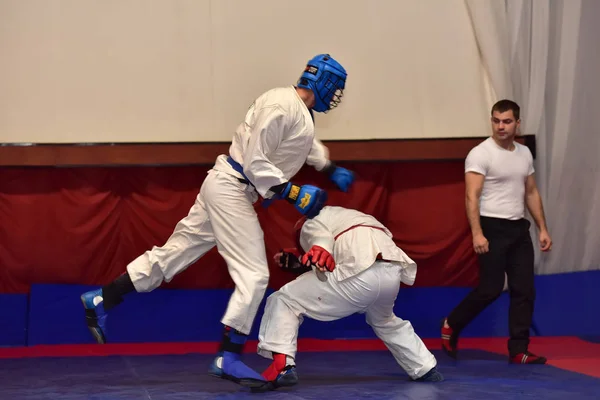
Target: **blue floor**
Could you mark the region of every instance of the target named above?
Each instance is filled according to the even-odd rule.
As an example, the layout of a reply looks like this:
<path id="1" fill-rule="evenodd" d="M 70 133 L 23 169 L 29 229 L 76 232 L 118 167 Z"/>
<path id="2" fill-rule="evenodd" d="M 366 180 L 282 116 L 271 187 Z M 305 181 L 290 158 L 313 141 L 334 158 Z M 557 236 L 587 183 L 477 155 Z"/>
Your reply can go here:
<path id="1" fill-rule="evenodd" d="M 564 400 L 599 399 L 600 379 L 566 371 L 548 365 L 536 366 L 509 365 L 504 357 L 485 352 L 462 350 L 460 362 L 454 362 L 438 352 L 434 351 L 439 363 L 438 367 L 447 380 L 440 383 L 418 383 L 410 381 L 388 352 L 301 353 L 297 359 L 300 383 L 295 387 L 262 394 L 254 394 L 230 382 L 207 376 L 206 371 L 212 357 L 208 355 L 135 356 L 0 359 L 0 398 L 14 400 L 55 399 L 67 400 L 82 399 L 98 400 L 209 399 L 233 399 L 265 397 L 271 399 L 432 399 L 486 399 L 557 399 Z M 253 354 L 244 356 L 248 364 L 261 371 L 269 362 Z"/>

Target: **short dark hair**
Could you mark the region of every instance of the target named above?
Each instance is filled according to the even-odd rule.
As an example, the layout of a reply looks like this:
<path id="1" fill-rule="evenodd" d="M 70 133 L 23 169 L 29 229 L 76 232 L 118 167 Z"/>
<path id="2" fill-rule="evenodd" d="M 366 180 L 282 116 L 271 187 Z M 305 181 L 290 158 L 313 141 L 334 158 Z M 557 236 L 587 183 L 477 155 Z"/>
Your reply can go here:
<path id="1" fill-rule="evenodd" d="M 507 99 L 503 99 L 495 103 L 491 111 L 492 116 L 495 111 L 502 113 L 507 111 L 512 110 L 516 121 L 520 120 L 520 106 L 516 102 Z"/>

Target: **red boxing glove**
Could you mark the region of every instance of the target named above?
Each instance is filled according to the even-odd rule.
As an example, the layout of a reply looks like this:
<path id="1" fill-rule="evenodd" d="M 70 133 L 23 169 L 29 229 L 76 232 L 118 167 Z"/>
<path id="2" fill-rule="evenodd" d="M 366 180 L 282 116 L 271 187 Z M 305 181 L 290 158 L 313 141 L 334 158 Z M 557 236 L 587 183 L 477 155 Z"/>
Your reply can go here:
<path id="1" fill-rule="evenodd" d="M 310 266 L 311 264 L 316 265 L 318 269 L 322 270 L 326 269 L 327 271 L 332 272 L 335 268 L 336 264 L 334 258 L 328 251 L 323 248 L 319 246 L 313 245 L 307 253 L 303 255 L 301 262 L 306 266 Z"/>

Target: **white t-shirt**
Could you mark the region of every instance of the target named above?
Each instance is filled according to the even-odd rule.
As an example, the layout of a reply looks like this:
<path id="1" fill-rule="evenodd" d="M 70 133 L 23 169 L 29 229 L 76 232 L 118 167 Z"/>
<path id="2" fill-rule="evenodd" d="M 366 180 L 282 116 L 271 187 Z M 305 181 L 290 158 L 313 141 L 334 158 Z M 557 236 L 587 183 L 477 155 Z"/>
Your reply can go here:
<path id="1" fill-rule="evenodd" d="M 483 216 L 515 220 L 523 218 L 525 209 L 525 183 L 528 176 L 534 173 L 533 158 L 529 148 L 516 142 L 514 150 L 510 151 L 502 148 L 490 137 L 472 149 L 467 156 L 465 163 L 465 172 L 475 172 L 485 176 L 480 201 L 480 215 Z"/>
<path id="2" fill-rule="evenodd" d="M 274 194 L 268 189 L 288 181 L 298 172 L 305 163 L 320 171 L 327 165 L 329 154 L 328 150 L 315 136 L 315 128 L 311 113 L 293 86 L 273 88 L 259 96 L 247 111 L 244 121 L 237 127 L 229 151 L 231 157 L 242 166 L 245 174 L 261 196 L 268 198 Z M 233 170 L 226 161 L 227 156 L 220 155 L 214 168 L 241 177 L 241 175 Z"/>

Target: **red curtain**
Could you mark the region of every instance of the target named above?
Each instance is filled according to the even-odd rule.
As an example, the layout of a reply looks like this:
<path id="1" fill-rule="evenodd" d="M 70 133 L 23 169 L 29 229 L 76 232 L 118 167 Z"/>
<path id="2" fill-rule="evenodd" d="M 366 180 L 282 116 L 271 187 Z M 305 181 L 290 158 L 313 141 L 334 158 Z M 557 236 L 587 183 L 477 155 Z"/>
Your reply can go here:
<path id="1" fill-rule="evenodd" d="M 195 199 L 208 167 L 189 166 L 183 167 L 29 168 L 0 168 L 0 293 L 27 293 L 32 283 L 53 283 L 98 285 L 107 283 L 123 272 L 127 263 L 154 245 L 161 246 L 170 235 L 178 220 L 185 216 Z M 389 227 L 394 234 L 397 244 L 418 263 L 417 286 L 472 286 L 477 280 L 476 259 L 471 247 L 471 237 L 464 209 L 463 162 L 423 162 L 419 163 L 348 163 L 343 165 L 356 172 L 358 179 L 350 194 L 337 191 L 326 178 L 309 167 L 302 170 L 295 180 L 301 183 L 311 183 L 330 189 L 330 204 L 354 208 L 373 215 Z M 274 202 L 268 209 L 256 206 L 263 229 L 269 258 L 279 249 L 293 245 L 291 228 L 300 215 L 287 202 Z M 179 288 L 228 288 L 233 286 L 223 261 L 214 249 L 164 287 Z M 271 265 L 270 287 L 277 289 L 292 278 Z"/>

